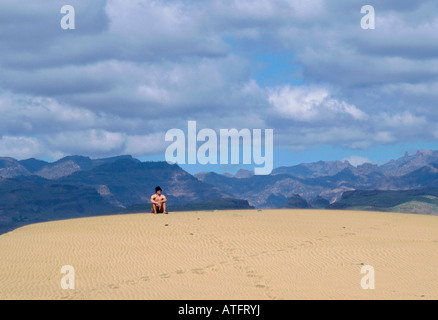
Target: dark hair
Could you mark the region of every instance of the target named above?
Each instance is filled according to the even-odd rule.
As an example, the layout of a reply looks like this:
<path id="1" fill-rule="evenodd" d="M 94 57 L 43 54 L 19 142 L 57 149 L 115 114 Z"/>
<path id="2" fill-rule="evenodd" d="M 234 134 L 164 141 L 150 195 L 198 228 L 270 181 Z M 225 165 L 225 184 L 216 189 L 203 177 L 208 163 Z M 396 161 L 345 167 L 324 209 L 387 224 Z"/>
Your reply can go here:
<path id="1" fill-rule="evenodd" d="M 163 191 L 162 190 L 158 185 L 155 189 L 155 192 L 159 191 Z"/>

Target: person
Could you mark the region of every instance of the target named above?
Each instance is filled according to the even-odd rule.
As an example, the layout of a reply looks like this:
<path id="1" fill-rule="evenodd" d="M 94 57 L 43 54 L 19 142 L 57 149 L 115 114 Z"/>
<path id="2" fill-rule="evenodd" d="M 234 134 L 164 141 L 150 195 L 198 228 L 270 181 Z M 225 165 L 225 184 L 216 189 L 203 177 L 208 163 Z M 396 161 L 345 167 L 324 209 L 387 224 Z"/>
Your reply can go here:
<path id="1" fill-rule="evenodd" d="M 155 214 L 161 213 L 168 214 L 166 210 L 166 204 L 167 200 L 165 196 L 162 194 L 162 190 L 158 185 L 155 189 L 155 193 L 151 197 L 152 209 L 152 213 Z"/>

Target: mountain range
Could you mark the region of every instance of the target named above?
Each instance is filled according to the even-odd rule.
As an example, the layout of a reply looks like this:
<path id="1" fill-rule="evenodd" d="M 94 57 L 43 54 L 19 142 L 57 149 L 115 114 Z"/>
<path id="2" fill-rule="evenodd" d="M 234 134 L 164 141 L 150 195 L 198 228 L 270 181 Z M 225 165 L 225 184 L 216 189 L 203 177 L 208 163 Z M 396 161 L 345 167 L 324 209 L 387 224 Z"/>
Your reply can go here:
<path id="1" fill-rule="evenodd" d="M 128 155 L 101 159 L 93 159 L 81 156 L 69 156 L 52 163 L 36 159 L 18 160 L 11 158 L 0 158 L 0 233 L 30 223 L 95 215 L 125 213 L 131 210 L 147 210 L 150 197 L 156 185 L 161 185 L 168 199 L 169 210 L 212 210 L 222 208 L 233 209 L 298 207 L 307 208 L 351 208 L 345 202 L 345 196 L 351 200 L 350 192 L 369 191 L 398 191 L 385 194 L 386 199 L 404 191 L 438 187 L 438 151 L 419 150 L 415 155 L 408 155 L 379 166 L 367 163 L 356 167 L 345 161 L 324 161 L 274 169 L 269 176 L 256 176 L 252 171 L 241 170 L 234 175 L 209 172 L 192 175 L 177 165 L 171 165 L 165 162 L 142 162 Z M 429 213 L 434 213 L 435 208 L 432 199 L 436 195 L 432 192 L 415 200 L 430 202 L 416 211 L 421 213 L 422 208 Z M 358 195 L 362 202 L 354 207 L 363 207 L 364 202 L 370 194 L 363 193 Z M 403 211 L 399 204 L 390 210 Z"/>
<path id="2" fill-rule="evenodd" d="M 276 168 L 269 176 L 256 176 L 249 173 L 239 172 L 234 176 L 228 175 L 221 175 L 213 172 L 201 173 L 194 175 L 201 181 L 216 187 L 223 192 L 242 199 L 247 199 L 250 204 L 258 208 L 269 208 L 284 205 L 289 198 L 297 194 L 309 201 L 321 197 L 333 203 L 341 199 L 344 192 L 356 190 L 409 190 L 430 187 L 438 187 L 438 151 L 420 150 L 412 156 L 407 154 L 403 157 L 389 162 L 380 166 L 373 164 L 366 163 L 356 167 L 351 165 L 348 161 L 324 161 L 287 167 Z"/>

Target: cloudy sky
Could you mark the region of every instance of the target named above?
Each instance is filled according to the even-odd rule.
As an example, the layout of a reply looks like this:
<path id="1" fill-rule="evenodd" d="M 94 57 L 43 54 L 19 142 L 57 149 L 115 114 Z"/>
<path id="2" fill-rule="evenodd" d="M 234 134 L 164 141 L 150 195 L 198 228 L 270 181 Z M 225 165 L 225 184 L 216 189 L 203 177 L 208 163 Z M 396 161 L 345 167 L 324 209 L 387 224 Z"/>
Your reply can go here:
<path id="1" fill-rule="evenodd" d="M 78 154 L 96 158 L 130 153 L 143 160 L 163 160 L 167 145 L 163 137 L 168 130 L 174 128 L 187 129 L 187 120 L 196 120 L 199 128 L 274 129 L 274 167 L 312 161 L 350 159 L 355 165 L 367 161 L 379 163 L 418 149 L 438 149 L 438 37 L 438 1 L 378 0 L 171 0 L 161 1 L 139 0 L 71 0 L 0 0 L 0 155 L 23 159 L 34 157 L 53 161 L 67 155 Z M 360 8 L 365 5 L 373 5 L 376 13 L 376 30 L 362 30 Z M 63 30 L 59 24 L 63 16 L 59 10 L 67 3 L 75 8 L 75 30 Z M 216 170 L 235 171 L 237 167 L 228 166 Z M 203 171 L 198 166 L 188 171 Z"/>

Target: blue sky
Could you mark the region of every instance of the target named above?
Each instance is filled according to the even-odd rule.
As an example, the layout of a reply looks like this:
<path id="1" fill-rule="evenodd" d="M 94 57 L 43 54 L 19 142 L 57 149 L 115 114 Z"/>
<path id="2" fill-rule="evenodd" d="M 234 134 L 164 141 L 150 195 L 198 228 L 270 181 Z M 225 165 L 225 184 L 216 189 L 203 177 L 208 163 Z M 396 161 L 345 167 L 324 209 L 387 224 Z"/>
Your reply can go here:
<path id="1" fill-rule="evenodd" d="M 264 0 L 202 1 L 170 0 L 166 1 L 74 0 L 76 30 L 63 30 L 60 26 L 62 1 L 54 0 L 2 0 L 0 7 L 0 155 L 24 159 L 32 157 L 51 160 L 74 154 L 85 155 L 94 158 L 126 154 L 145 160 L 163 160 L 168 143 L 163 139 L 167 130 L 187 127 L 187 121 L 196 120 L 200 128 L 274 129 L 274 167 L 321 160 L 348 160 L 357 165 L 366 161 L 381 163 L 419 149 L 438 149 L 438 114 L 435 110 L 438 96 L 438 2 L 431 0 L 414 2 L 410 0 L 365 1 L 357 0 Z M 361 29 L 361 6 L 374 5 L 376 16 L 376 30 Z M 182 166 L 191 173 L 202 171 L 234 172 L 243 166 L 197 166 Z"/>

